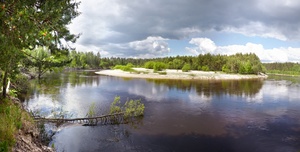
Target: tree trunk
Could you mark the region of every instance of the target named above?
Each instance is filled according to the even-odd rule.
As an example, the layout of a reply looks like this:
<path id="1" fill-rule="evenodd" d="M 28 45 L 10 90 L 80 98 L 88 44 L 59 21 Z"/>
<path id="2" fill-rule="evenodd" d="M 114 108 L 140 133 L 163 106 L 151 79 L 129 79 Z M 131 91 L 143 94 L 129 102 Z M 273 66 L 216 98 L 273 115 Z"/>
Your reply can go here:
<path id="1" fill-rule="evenodd" d="M 40 64 L 38 67 L 38 79 L 40 79 L 42 75 L 42 66 Z"/>
<path id="2" fill-rule="evenodd" d="M 6 92 L 7 94 L 6 89 L 7 83 L 8 71 L 7 70 L 9 69 L 5 69 L 5 72 L 3 78 L 3 82 L 2 86 L 3 84 L 2 89 L 2 97 L 5 98 L 6 98 Z"/>

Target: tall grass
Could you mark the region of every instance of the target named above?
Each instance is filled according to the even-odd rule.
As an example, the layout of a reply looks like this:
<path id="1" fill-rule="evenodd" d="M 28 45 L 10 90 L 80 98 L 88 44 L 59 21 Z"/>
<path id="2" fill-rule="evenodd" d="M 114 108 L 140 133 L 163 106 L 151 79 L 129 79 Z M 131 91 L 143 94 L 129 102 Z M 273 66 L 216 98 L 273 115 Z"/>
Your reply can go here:
<path id="1" fill-rule="evenodd" d="M 0 99 L 2 100 L 0 106 L 0 152 L 12 151 L 11 150 L 11 149 L 14 145 L 16 141 L 15 140 L 15 135 L 17 134 L 18 130 L 22 128 L 23 126 L 23 121 L 28 120 L 33 122 L 33 121 L 27 113 L 22 110 L 16 105 L 15 105 L 8 99 Z"/>
<path id="2" fill-rule="evenodd" d="M 86 116 L 89 117 L 95 117 L 96 113 L 95 110 L 95 106 L 96 108 L 95 102 L 94 102 L 90 105 L 89 110 Z"/>

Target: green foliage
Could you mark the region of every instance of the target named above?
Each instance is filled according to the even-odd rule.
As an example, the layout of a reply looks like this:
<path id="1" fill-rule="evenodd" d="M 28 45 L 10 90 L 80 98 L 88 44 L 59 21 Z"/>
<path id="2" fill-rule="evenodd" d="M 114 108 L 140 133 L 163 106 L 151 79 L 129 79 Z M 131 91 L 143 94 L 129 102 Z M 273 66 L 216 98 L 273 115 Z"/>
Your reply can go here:
<path id="1" fill-rule="evenodd" d="M 8 152 L 10 148 L 8 141 L 0 141 L 0 152 Z"/>
<path id="2" fill-rule="evenodd" d="M 153 71 L 161 71 L 166 69 L 167 67 L 167 65 L 165 63 L 161 62 L 156 62 L 154 65 L 153 69 L 155 70 Z"/>
<path id="3" fill-rule="evenodd" d="M 18 130 L 19 129 L 22 127 L 22 113 L 20 109 L 20 108 L 13 104 L 8 100 L 6 99 L 2 101 L 2 104 L 0 104 L 0 147 L 0 151 L 10 151 L 11 147 L 14 146 L 15 141 L 14 136 Z"/>
<path id="4" fill-rule="evenodd" d="M 19 74 L 11 80 L 13 85 L 12 84 L 12 88 L 16 90 L 17 92 L 17 94 L 27 93 L 28 92 L 30 88 L 29 89 L 30 84 L 27 77 L 21 74 Z"/>
<path id="5" fill-rule="evenodd" d="M 226 64 L 222 66 L 222 71 L 228 73 L 232 73 L 249 74 L 256 74 L 260 72 L 265 72 L 264 69 L 264 67 L 257 56 L 254 54 L 244 54 L 238 53 L 235 55 L 229 56 L 228 55 Z"/>
<path id="6" fill-rule="evenodd" d="M 120 58 L 103 58 L 108 65 L 125 65 L 128 63 L 133 63 L 137 66 L 141 66 L 148 69 L 154 69 L 154 71 L 159 71 L 163 70 L 167 68 L 172 69 L 183 69 L 183 67 L 187 68 L 187 65 L 190 65 L 190 70 L 214 71 L 222 71 L 228 73 L 254 74 L 256 74 L 259 72 L 265 72 L 265 69 L 259 59 L 256 55 L 251 53 L 249 54 L 243 54 L 239 53 L 234 55 L 229 56 L 223 55 L 201 54 L 197 56 L 186 56 L 166 57 L 162 58 L 144 59 Z"/>
<path id="7" fill-rule="evenodd" d="M 124 106 L 125 113 L 125 117 L 135 117 L 142 116 L 144 115 L 144 111 L 145 107 L 143 103 L 142 104 L 140 99 L 138 100 L 134 100 L 126 101 L 125 105 Z"/>
<path id="8" fill-rule="evenodd" d="M 267 73 L 281 74 L 292 75 L 300 75 L 300 65 L 299 63 L 295 63 L 287 62 L 285 63 L 264 63 L 263 65 L 265 66 Z"/>
<path id="9" fill-rule="evenodd" d="M 125 66 L 128 67 L 133 68 L 134 67 L 132 63 L 129 63 Z"/>
<path id="10" fill-rule="evenodd" d="M 125 71 L 131 72 L 135 72 L 134 68 L 133 70 L 132 67 L 133 69 L 133 64 L 129 63 L 125 66 L 123 65 L 117 65 L 113 68 L 115 69 L 119 69 Z"/>
<path id="11" fill-rule="evenodd" d="M 201 70 L 204 71 L 209 71 L 209 67 L 206 65 L 205 65 L 201 67 Z"/>
<path id="12" fill-rule="evenodd" d="M 249 60 L 246 62 L 241 61 L 240 63 L 239 70 L 239 74 L 253 74 L 252 66 Z"/>
<path id="13" fill-rule="evenodd" d="M 39 47 L 32 50 L 24 50 L 24 52 L 26 52 L 28 56 L 28 57 L 23 60 L 23 63 L 26 68 L 33 67 L 37 72 L 38 78 L 41 78 L 42 75 L 49 71 L 54 71 L 58 69 L 56 68 L 62 67 L 70 63 L 72 61 L 70 60 L 69 60 L 67 56 L 59 52 L 53 53 L 47 48 L 45 47 Z"/>
<path id="14" fill-rule="evenodd" d="M 165 63 L 161 62 L 149 61 L 150 62 L 146 62 L 144 66 L 145 68 L 149 69 L 153 69 L 155 71 L 161 71 L 167 68 L 167 65 Z"/>
<path id="15" fill-rule="evenodd" d="M 9 92 L 9 96 L 13 97 L 17 97 L 17 91 L 14 89 L 10 89 Z"/>
<path id="16" fill-rule="evenodd" d="M 141 100 L 130 100 L 125 102 L 124 106 L 122 106 L 120 100 L 120 96 L 116 96 L 112 104 L 111 105 L 110 110 L 110 114 L 118 113 L 123 112 L 124 112 L 125 119 L 126 118 L 142 116 L 144 115 L 144 111 L 145 107 Z"/>
<path id="17" fill-rule="evenodd" d="M 109 68 L 109 63 L 105 61 L 101 60 L 101 62 L 99 66 L 100 68 L 105 69 Z"/>
<path id="18" fill-rule="evenodd" d="M 176 70 L 182 69 L 182 67 L 184 63 L 184 61 L 180 59 L 177 58 L 175 59 L 171 62 L 171 65 L 170 65 L 172 69 L 178 69 Z"/>
<path id="19" fill-rule="evenodd" d="M 110 107 L 110 114 L 118 113 L 122 112 L 122 110 L 120 100 L 120 96 L 116 96 Z"/>
<path id="20" fill-rule="evenodd" d="M 73 68 L 79 68 L 83 69 L 90 68 L 107 68 L 107 62 L 101 60 L 101 57 L 99 52 L 96 54 L 95 54 L 92 52 L 81 52 L 71 51 L 69 57 L 72 60 L 69 66 Z"/>
<path id="21" fill-rule="evenodd" d="M 144 67 L 148 69 L 154 69 L 155 62 L 153 61 L 149 61 L 145 63 Z"/>
<path id="22" fill-rule="evenodd" d="M 191 70 L 191 68 L 190 64 L 187 64 L 187 63 L 183 66 L 182 70 L 183 72 L 187 72 Z"/>
<path id="23" fill-rule="evenodd" d="M 77 10 L 79 3 L 75 1 L 71 0 L 49 1 L 32 0 L 28 1 L 14 1 L 2 0 L 0 3 L 1 8 L 0 11 L 0 28 L 1 26 L 0 35 L 0 48 L 1 52 L 0 61 L 1 61 L 0 70 L 3 75 L 2 80 L 2 87 L 5 88 L 7 84 L 7 79 L 13 77 L 15 73 L 17 73 L 21 59 L 28 55 L 27 53 L 22 50 L 27 49 L 34 49 L 35 46 L 47 46 L 51 51 L 51 53 L 58 52 L 67 48 L 61 42 L 70 42 L 74 43 L 78 37 L 78 35 L 71 34 L 68 29 L 67 25 L 71 23 L 71 20 L 78 16 L 80 14 Z M 5 89 L 3 89 L 2 95 L 5 99 L 6 95 Z"/>
<path id="24" fill-rule="evenodd" d="M 90 105 L 87 115 L 87 117 L 94 117 L 96 113 L 95 114 L 95 110 L 96 106 L 95 107 L 95 102 L 94 102 Z"/>
<path id="25" fill-rule="evenodd" d="M 222 67 L 222 71 L 226 73 L 230 73 L 230 70 L 228 66 L 227 65 L 223 65 Z"/>

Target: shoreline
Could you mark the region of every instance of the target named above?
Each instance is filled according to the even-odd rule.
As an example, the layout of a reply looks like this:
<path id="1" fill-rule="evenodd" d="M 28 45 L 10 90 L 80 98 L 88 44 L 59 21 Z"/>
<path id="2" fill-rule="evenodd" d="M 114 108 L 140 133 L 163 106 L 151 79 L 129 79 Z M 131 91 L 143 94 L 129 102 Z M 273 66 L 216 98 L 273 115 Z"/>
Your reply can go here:
<path id="1" fill-rule="evenodd" d="M 295 77 L 300 77 L 300 75 L 294 75 L 288 74 L 274 73 L 267 73 L 268 75 L 281 76 Z"/>
<path id="2" fill-rule="evenodd" d="M 132 68 L 137 72 L 130 72 L 119 70 L 102 70 L 94 73 L 101 75 L 111 76 L 127 78 L 133 78 L 154 79 L 163 79 L 184 80 L 233 80 L 254 79 L 264 79 L 268 77 L 267 75 L 251 75 L 231 74 L 226 74 L 221 72 L 205 71 L 196 71 L 192 70 L 188 72 L 182 72 L 182 70 L 174 70 L 169 69 L 162 71 L 160 71 L 161 74 L 153 72 L 153 69 L 137 68 Z"/>

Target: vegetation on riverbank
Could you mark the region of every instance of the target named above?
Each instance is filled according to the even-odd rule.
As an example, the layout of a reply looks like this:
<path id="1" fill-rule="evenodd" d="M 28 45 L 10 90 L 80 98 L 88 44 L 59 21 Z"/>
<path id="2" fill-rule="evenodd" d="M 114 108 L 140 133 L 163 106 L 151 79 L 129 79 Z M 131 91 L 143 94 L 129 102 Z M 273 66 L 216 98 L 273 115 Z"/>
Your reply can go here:
<path id="1" fill-rule="evenodd" d="M 18 99 L 10 99 L 6 98 L 8 99 L 2 99 L 0 106 L 0 151 L 11 151 L 15 145 L 17 141 L 16 137 L 19 131 L 28 132 L 34 128 L 34 123 L 32 117 L 26 111 L 21 109 L 20 106 L 19 101 L 13 101 Z"/>
<path id="2" fill-rule="evenodd" d="M 267 71 L 267 73 L 271 74 L 288 75 L 295 75 L 299 76 L 300 74 L 300 64 L 298 63 L 290 63 L 292 62 L 281 63 L 275 62 L 277 63 L 266 63 L 262 64 L 266 67 Z"/>
<path id="3" fill-rule="evenodd" d="M 226 73 L 252 74 L 262 73 L 267 72 L 257 56 L 254 54 L 243 54 L 239 53 L 234 55 L 229 56 L 225 55 L 214 55 L 208 54 L 196 56 L 184 56 L 170 57 L 150 59 L 137 59 L 139 64 L 135 65 L 137 67 L 143 67 L 148 69 L 152 69 L 155 71 L 161 71 L 167 69 L 171 69 L 182 70 L 183 72 L 187 72 L 191 70 L 212 71 L 222 71 Z M 130 59 L 122 61 L 128 65 L 125 66 L 121 64 L 114 67 L 125 71 L 130 71 L 133 66 L 133 63 L 127 63 L 124 61 L 133 61 Z M 132 65 L 129 68 L 128 64 Z"/>
<path id="4" fill-rule="evenodd" d="M 114 66 L 113 70 L 114 69 L 118 69 L 129 72 L 138 72 L 133 69 L 131 68 L 133 68 L 133 64 L 129 63 L 125 65 L 118 65 Z"/>
<path id="5" fill-rule="evenodd" d="M 0 16 L 1 20 L 0 24 L 1 28 L 0 33 L 0 48 L 1 52 L 0 59 L 1 62 L 0 67 L 0 73 L 2 81 L 2 97 L 5 98 L 7 93 L 6 90 L 10 78 L 14 77 L 15 74 L 19 72 L 23 60 L 28 57 L 29 58 L 36 59 L 41 63 L 46 63 L 46 61 L 36 58 L 26 51 L 26 49 L 33 50 L 36 46 L 47 47 L 52 54 L 60 54 L 64 51 L 68 51 L 70 47 L 63 45 L 67 43 L 74 43 L 79 36 L 80 35 L 71 34 L 67 26 L 71 23 L 72 20 L 80 14 L 77 9 L 80 2 L 70 0 L 52 1 L 38 1 L 34 0 L 32 1 L 0 1 Z"/>
<path id="6" fill-rule="evenodd" d="M 138 100 L 132 100 L 132 99 L 128 101 L 128 100 L 126 101 L 124 105 L 122 105 L 120 100 L 120 96 L 116 96 L 110 107 L 110 114 L 121 113 L 119 112 L 124 112 L 125 119 L 127 119 L 137 117 L 143 116 L 144 114 L 145 105 L 142 103 L 140 99 Z"/>
<path id="7" fill-rule="evenodd" d="M 16 106 L 8 99 L 4 99 L 0 105 L 0 147 L 0 151 L 11 151 L 11 148 L 14 146 L 15 142 L 15 135 L 17 132 L 22 126 L 21 118 L 22 118 L 21 110 Z"/>
<path id="8" fill-rule="evenodd" d="M 28 82 L 28 79 L 17 79 L 19 73 L 23 72 L 27 72 L 28 64 L 37 69 L 39 78 L 45 71 L 52 70 L 51 67 L 60 66 L 62 59 L 57 60 L 60 55 L 64 52 L 68 52 L 70 48 L 64 44 L 74 43 L 79 36 L 80 35 L 71 34 L 67 27 L 75 17 L 76 17 L 80 14 L 77 9 L 80 2 L 70 0 L 50 1 L 39 1 L 35 0 L 29 1 L 6 1 L 2 0 L 0 3 L 1 8 L 0 11 L 0 27 L 1 25 L 0 34 L 0 63 L 1 61 L 0 68 L 0 90 L 1 94 L 0 99 L 0 151 L 12 151 L 13 146 L 22 147 L 14 151 L 48 151 L 40 148 L 31 139 L 36 138 L 36 133 L 33 131 L 28 131 L 35 128 L 29 115 L 26 111 L 22 109 L 19 102 L 13 97 L 18 93 L 22 92 L 17 89 L 25 90 L 18 87 L 18 83 Z M 47 52 L 37 51 L 35 53 L 36 46 L 41 46 L 41 48 L 47 48 Z"/>

